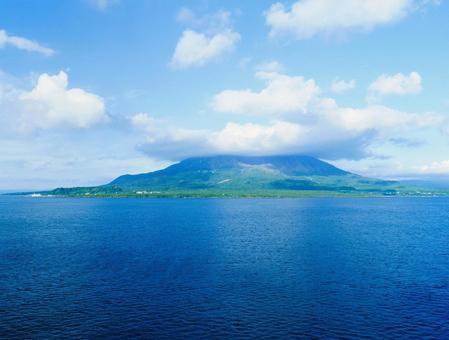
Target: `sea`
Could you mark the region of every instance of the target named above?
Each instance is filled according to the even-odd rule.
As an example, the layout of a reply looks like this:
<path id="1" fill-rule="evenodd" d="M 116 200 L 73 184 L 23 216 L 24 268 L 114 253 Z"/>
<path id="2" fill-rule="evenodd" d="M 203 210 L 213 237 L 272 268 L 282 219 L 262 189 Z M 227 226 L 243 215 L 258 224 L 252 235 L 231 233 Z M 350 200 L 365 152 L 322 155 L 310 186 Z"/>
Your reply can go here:
<path id="1" fill-rule="evenodd" d="M 413 339 L 444 339 L 449 337 L 449 199 L 432 197 L 260 199 L 196 199 L 76 198 L 0 196 L 0 339 L 190 339 L 230 338 Z"/>

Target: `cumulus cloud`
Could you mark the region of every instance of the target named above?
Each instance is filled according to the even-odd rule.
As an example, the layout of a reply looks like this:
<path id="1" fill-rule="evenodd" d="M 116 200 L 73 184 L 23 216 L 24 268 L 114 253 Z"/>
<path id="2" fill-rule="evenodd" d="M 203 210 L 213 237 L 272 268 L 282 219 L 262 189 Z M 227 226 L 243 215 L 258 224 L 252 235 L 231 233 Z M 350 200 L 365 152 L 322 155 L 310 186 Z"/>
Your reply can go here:
<path id="1" fill-rule="evenodd" d="M 174 53 L 171 60 L 171 66 L 177 68 L 184 68 L 200 66 L 218 58 L 224 54 L 232 51 L 241 39 L 241 35 L 233 30 L 230 23 L 230 13 L 225 11 L 220 11 L 214 14 L 198 17 L 189 9 L 183 8 L 178 13 L 177 17 L 178 21 L 187 23 L 196 29 L 191 28 L 184 30 L 176 45 Z"/>
<path id="2" fill-rule="evenodd" d="M 350 80 L 348 81 L 336 79 L 332 82 L 331 87 L 332 92 L 337 93 L 343 93 L 348 91 L 354 88 L 356 83 L 355 80 Z"/>
<path id="3" fill-rule="evenodd" d="M 298 124 L 282 121 L 275 121 L 268 125 L 261 125 L 249 123 L 244 124 L 232 123 L 228 123 L 222 130 L 212 133 L 209 137 L 209 142 L 218 153 L 232 153 L 236 150 L 238 153 L 259 154 L 263 153 L 268 154 L 282 152 L 281 150 L 286 150 L 301 144 L 302 140 L 305 136 L 306 132 L 304 128 Z"/>
<path id="4" fill-rule="evenodd" d="M 24 90 L 8 83 L 0 84 L 0 116 L 2 124 L 11 125 L 17 130 L 24 132 L 30 132 L 37 129 L 46 129 L 62 127 L 87 128 L 95 124 L 107 121 L 108 117 L 105 111 L 105 107 L 104 100 L 99 96 L 79 88 L 69 88 L 68 83 L 68 75 L 62 71 L 55 75 L 50 75 L 45 73 L 39 76 L 35 85 L 30 91 Z"/>
<path id="5" fill-rule="evenodd" d="M 213 97 L 211 106 L 217 112 L 259 115 L 259 119 L 268 119 L 268 123 L 251 123 L 229 122 L 221 129 L 211 130 L 184 129 L 172 126 L 167 126 L 166 122 L 161 122 L 146 114 L 140 113 L 131 118 L 133 125 L 143 130 L 147 139 L 139 148 L 150 156 L 158 158 L 176 160 L 191 156 L 232 153 L 237 154 L 290 154 L 295 153 L 308 154 L 327 159 L 358 159 L 373 155 L 371 145 L 385 143 L 393 144 L 397 147 L 410 147 L 397 142 L 409 138 L 414 132 L 430 129 L 437 131 L 442 126 L 447 126 L 447 119 L 437 114 L 406 112 L 381 105 L 369 105 L 365 107 L 347 107 L 338 105 L 333 98 L 323 97 L 319 87 L 313 79 L 273 72 L 258 71 L 255 76 L 266 84 L 260 92 L 251 89 L 237 90 L 224 90 Z"/>
<path id="6" fill-rule="evenodd" d="M 388 75 L 384 74 L 380 76 L 370 85 L 368 89 L 371 94 L 380 96 L 391 95 L 398 95 L 417 94 L 422 91 L 422 79 L 419 73 L 415 72 L 411 72 L 408 76 L 401 73 L 398 73 L 394 75 Z"/>
<path id="7" fill-rule="evenodd" d="M 158 126 L 157 121 L 147 115 L 145 117 L 140 114 L 131 118 L 134 125 L 146 132 L 146 141 L 140 145 L 139 149 L 152 157 L 161 158 L 168 158 L 172 160 L 178 160 L 187 157 L 220 154 L 267 154 L 285 152 L 302 144 L 301 140 L 305 137 L 306 131 L 298 124 L 282 121 L 275 121 L 266 125 L 248 123 L 242 124 L 231 122 L 227 123 L 223 129 L 214 131 L 183 129 L 175 127 Z"/>
<path id="8" fill-rule="evenodd" d="M 444 118 L 430 113 L 420 114 L 403 112 L 383 106 L 370 106 L 363 108 L 340 107 L 330 99 L 324 105 L 316 97 L 316 105 L 312 105 L 310 114 L 314 119 L 296 120 L 290 115 L 279 115 L 267 124 L 241 123 L 229 122 L 220 130 L 200 130 L 182 129 L 175 127 L 168 127 L 146 114 L 138 114 L 132 118 L 133 124 L 146 132 L 146 141 L 140 146 L 140 150 L 153 157 L 165 159 L 178 160 L 186 157 L 217 154 L 238 154 L 257 155 L 280 154 L 308 154 L 327 159 L 359 159 L 371 155 L 370 145 L 381 140 L 386 142 L 393 137 L 397 137 L 414 129 L 432 128 L 440 125 Z"/>
<path id="9" fill-rule="evenodd" d="M 307 112 L 311 102 L 319 95 L 320 90 L 313 79 L 306 80 L 303 76 L 290 76 L 274 72 L 260 72 L 256 72 L 256 77 L 265 81 L 266 87 L 258 92 L 250 89 L 236 90 L 225 90 L 215 95 L 212 101 L 212 107 L 215 111 L 222 112 L 240 113 L 249 114 L 273 114 L 283 112 Z"/>
<path id="10" fill-rule="evenodd" d="M 345 135 L 331 126 L 307 126 L 282 120 L 275 120 L 267 124 L 242 123 L 229 122 L 220 130 L 193 130 L 162 126 L 154 126 L 150 129 L 143 128 L 146 134 L 146 140 L 139 145 L 138 149 L 151 157 L 159 159 L 168 159 L 174 161 L 183 159 L 187 157 L 224 154 L 260 155 L 281 154 L 308 154 L 328 159 L 336 159 L 342 157 L 359 158 L 367 155 L 365 148 L 370 131 L 366 134 L 354 133 L 349 132 Z"/>
<path id="11" fill-rule="evenodd" d="M 45 47 L 39 44 L 38 42 L 21 37 L 8 34 L 5 30 L 0 30 L 0 48 L 2 48 L 9 45 L 25 51 L 34 52 L 40 53 L 46 56 L 52 56 L 55 52 L 51 48 Z"/>
<path id="12" fill-rule="evenodd" d="M 331 34 L 342 31 L 359 30 L 369 30 L 376 26 L 388 24 L 400 20 L 420 5 L 424 5 L 426 3 L 412 0 L 300 0 L 293 3 L 290 8 L 279 2 L 272 5 L 265 13 L 266 24 L 270 27 L 270 36 L 288 35 L 298 39 L 305 39 L 310 38 L 318 34 Z"/>
<path id="13" fill-rule="evenodd" d="M 240 34 L 229 30 L 210 36 L 190 30 L 185 30 L 182 35 L 177 44 L 175 50 L 171 63 L 172 66 L 180 68 L 185 68 L 193 66 L 200 66 L 232 50 L 237 42 L 240 41 Z"/>

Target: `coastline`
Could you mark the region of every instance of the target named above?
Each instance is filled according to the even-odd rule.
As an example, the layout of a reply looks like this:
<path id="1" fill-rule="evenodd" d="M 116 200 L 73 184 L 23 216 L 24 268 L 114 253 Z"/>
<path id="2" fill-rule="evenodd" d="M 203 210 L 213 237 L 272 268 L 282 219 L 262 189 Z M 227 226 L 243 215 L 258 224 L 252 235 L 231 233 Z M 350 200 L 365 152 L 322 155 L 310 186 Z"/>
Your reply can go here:
<path id="1" fill-rule="evenodd" d="M 299 191 L 274 191 L 252 192 L 216 192 L 194 191 L 171 191 L 152 193 L 148 193 L 140 194 L 132 192 L 102 193 L 92 193 L 54 194 L 47 192 L 35 192 L 5 193 L 1 195 L 14 196 L 26 196 L 36 198 L 46 198 L 50 197 L 63 198 L 159 198 L 176 198 L 180 199 L 211 198 L 215 199 L 226 198 L 232 199 L 247 198 L 274 198 L 278 199 L 287 198 L 374 198 L 409 197 L 445 197 L 449 196 L 449 192 L 398 192 L 394 193 L 376 192 L 360 192 L 316 191 Z"/>

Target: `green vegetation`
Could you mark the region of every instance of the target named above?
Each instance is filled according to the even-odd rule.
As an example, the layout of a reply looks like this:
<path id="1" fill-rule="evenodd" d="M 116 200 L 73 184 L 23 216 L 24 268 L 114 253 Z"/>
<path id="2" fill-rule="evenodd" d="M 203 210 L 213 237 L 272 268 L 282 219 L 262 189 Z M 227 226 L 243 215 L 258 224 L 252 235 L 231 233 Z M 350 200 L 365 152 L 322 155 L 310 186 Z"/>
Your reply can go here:
<path id="1" fill-rule="evenodd" d="M 138 175 L 124 175 L 105 185 L 94 187 L 60 188 L 50 191 L 39 193 L 45 195 L 80 197 L 237 197 L 362 197 L 385 196 L 415 196 L 444 195 L 442 191 L 421 189 L 417 187 L 404 185 L 395 181 L 386 181 L 362 177 L 337 168 L 327 163 L 311 157 L 301 156 L 243 157 L 237 156 L 217 156 L 188 159 L 162 170 Z"/>
<path id="2" fill-rule="evenodd" d="M 68 192 L 60 193 L 53 191 L 41 193 L 45 195 L 67 197 L 81 197 L 86 198 L 90 197 L 95 198 L 147 198 L 285 198 L 340 197 L 373 197 L 396 196 L 435 196 L 444 195 L 444 193 L 429 192 L 425 193 L 417 191 L 407 191 L 394 193 L 382 192 L 359 192 L 355 191 L 351 192 L 327 191 L 301 190 L 263 190 L 250 192 L 244 191 L 225 191 L 203 190 L 181 191 L 150 192 L 144 193 L 121 191 L 107 193 L 100 191 L 94 194 L 88 193 L 83 193 L 75 190 Z"/>

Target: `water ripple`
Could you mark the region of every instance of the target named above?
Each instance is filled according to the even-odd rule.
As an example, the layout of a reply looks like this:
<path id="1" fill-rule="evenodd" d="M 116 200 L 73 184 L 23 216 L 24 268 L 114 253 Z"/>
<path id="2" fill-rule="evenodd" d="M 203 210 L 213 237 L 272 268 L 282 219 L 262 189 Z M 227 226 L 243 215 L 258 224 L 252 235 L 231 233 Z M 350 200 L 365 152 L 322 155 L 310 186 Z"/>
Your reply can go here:
<path id="1" fill-rule="evenodd" d="M 449 200 L 444 198 L 336 199 L 229 200 L 109 199 L 77 199 L 0 197 L 0 339 L 101 338 L 121 339 L 126 338 L 326 338 L 365 339 L 428 338 L 443 339 L 449 337 L 449 260 L 447 249 L 449 242 Z"/>

